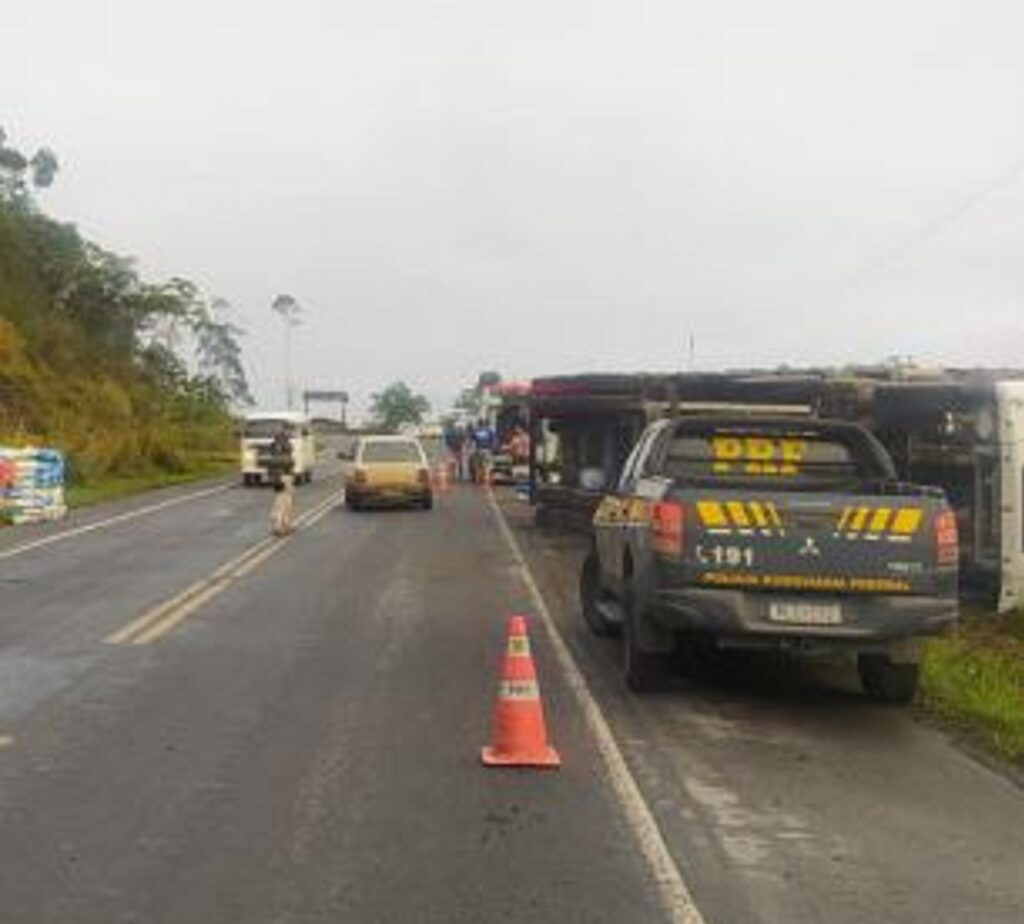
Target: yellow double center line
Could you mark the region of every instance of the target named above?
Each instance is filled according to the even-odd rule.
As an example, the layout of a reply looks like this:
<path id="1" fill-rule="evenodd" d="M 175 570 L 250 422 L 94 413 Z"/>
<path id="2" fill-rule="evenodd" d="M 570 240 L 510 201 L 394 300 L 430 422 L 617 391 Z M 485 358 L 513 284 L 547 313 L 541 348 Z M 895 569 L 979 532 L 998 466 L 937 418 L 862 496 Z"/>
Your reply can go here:
<path id="1" fill-rule="evenodd" d="M 222 565 L 206 577 L 196 582 L 103 639 L 108 644 L 122 644 L 145 645 L 160 639 L 222 592 L 263 563 L 287 545 L 287 539 L 268 537 L 245 550 L 242 554 Z M 328 513 L 343 496 L 343 491 L 331 495 L 318 505 L 298 518 L 296 522 L 296 531 L 311 527 Z"/>

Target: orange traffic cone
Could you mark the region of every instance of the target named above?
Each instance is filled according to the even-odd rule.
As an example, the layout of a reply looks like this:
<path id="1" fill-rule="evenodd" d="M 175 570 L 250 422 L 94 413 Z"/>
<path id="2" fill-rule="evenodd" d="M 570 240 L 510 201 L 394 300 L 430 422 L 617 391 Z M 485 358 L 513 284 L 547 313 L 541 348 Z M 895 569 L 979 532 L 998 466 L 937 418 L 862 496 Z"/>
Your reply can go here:
<path id="1" fill-rule="evenodd" d="M 527 632 L 526 618 L 514 615 L 509 621 L 507 649 L 504 661 L 498 701 L 494 714 L 494 745 L 482 748 L 481 759 L 486 766 L 511 766 L 557 768 L 561 763 L 559 755 L 548 743 L 544 714 Z"/>

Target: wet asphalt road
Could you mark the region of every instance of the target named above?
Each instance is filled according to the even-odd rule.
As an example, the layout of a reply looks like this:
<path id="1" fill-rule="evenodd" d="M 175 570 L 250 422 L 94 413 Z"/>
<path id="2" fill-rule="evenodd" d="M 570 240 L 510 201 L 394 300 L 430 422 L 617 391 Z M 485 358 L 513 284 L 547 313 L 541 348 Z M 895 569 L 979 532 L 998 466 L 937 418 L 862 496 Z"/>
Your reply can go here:
<path id="1" fill-rule="evenodd" d="M 639 698 L 626 692 L 619 678 L 619 643 L 589 635 L 576 607 L 576 575 L 585 550 L 581 539 L 535 527 L 524 505 L 504 503 L 521 546 L 564 636 L 608 719 L 706 919 L 723 924 L 906 922 L 910 924 L 974 921 L 1005 924 L 1024 921 L 1024 793 L 1017 784 L 966 755 L 941 732 L 919 721 L 912 711 L 877 706 L 862 699 L 851 664 L 784 665 L 765 657 L 699 657 L 681 661 L 671 689 Z"/>
<path id="2" fill-rule="evenodd" d="M 0 750 L 0 920 L 6 924 L 150 922 L 479 921 L 588 921 L 661 920 L 651 883 L 559 677 L 540 643 L 539 664 L 566 765 L 558 774 L 484 771 L 478 753 L 487 738 L 506 617 L 526 603 L 490 509 L 475 489 L 453 493 L 433 510 L 350 513 L 338 506 L 150 644 L 105 643 L 121 627 L 264 537 L 270 493 L 234 488 L 20 556 L 0 559 L 4 591 L 0 627 L 0 733 L 13 739 Z M 312 509 L 339 486 L 322 481 L 298 492 L 304 509 Z"/>
<path id="3" fill-rule="evenodd" d="M 288 542 L 264 545 L 270 493 L 231 486 L 200 496 L 184 488 L 97 509 L 60 529 L 76 529 L 170 501 L 165 507 L 23 553 L 9 554 L 20 544 L 54 533 L 0 534 L 0 922 L 121 922 L 665 921 L 634 834 L 544 630 L 535 622 L 534 645 L 552 733 L 565 762 L 558 773 L 485 772 L 477 760 L 488 733 L 506 616 L 534 607 L 482 492 L 460 487 L 433 510 L 350 513 L 337 504 L 338 479 L 327 476 L 298 492 L 308 525 Z M 671 692 L 637 700 L 620 688 L 616 644 L 590 638 L 579 627 L 572 594 L 577 545 L 529 526 L 523 507 L 506 495 L 503 503 L 556 622 L 573 651 L 707 922 L 1024 921 L 1024 800 L 1019 790 L 907 715 L 865 705 L 839 678 L 790 678 L 728 665 L 684 673 Z"/>

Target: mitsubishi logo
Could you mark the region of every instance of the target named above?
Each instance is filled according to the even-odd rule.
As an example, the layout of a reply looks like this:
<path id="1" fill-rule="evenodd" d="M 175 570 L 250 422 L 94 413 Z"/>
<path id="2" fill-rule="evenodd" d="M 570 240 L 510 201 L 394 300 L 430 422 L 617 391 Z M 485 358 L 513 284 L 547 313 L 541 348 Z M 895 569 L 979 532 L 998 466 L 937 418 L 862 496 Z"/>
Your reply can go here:
<path id="1" fill-rule="evenodd" d="M 814 538 L 809 536 L 804 539 L 803 544 L 798 551 L 798 554 L 802 556 L 820 557 L 821 552 L 819 547 Z"/>

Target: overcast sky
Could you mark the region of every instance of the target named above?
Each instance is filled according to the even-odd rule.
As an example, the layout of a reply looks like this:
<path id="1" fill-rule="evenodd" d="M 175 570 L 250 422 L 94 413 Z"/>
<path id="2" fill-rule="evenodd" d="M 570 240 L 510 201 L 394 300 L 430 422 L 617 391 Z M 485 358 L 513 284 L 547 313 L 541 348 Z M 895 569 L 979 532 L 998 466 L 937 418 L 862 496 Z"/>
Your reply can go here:
<path id="1" fill-rule="evenodd" d="M 0 122 L 18 146 L 51 145 L 63 167 L 42 205 L 111 249 L 136 256 L 148 276 L 184 275 L 233 302 L 247 329 L 247 366 L 263 405 L 281 405 L 281 333 L 268 307 L 277 292 L 293 293 L 308 312 L 295 349 L 303 386 L 348 388 L 359 405 L 372 390 L 400 376 L 444 404 L 483 368 L 518 377 L 557 372 L 682 368 L 692 333 L 697 368 L 875 359 L 902 353 L 935 362 L 1024 364 L 1024 3 L 947 0 L 851 0 L 847 2 L 488 0 L 278 0 L 109 0 L 5 0 L 0 41 Z"/>

